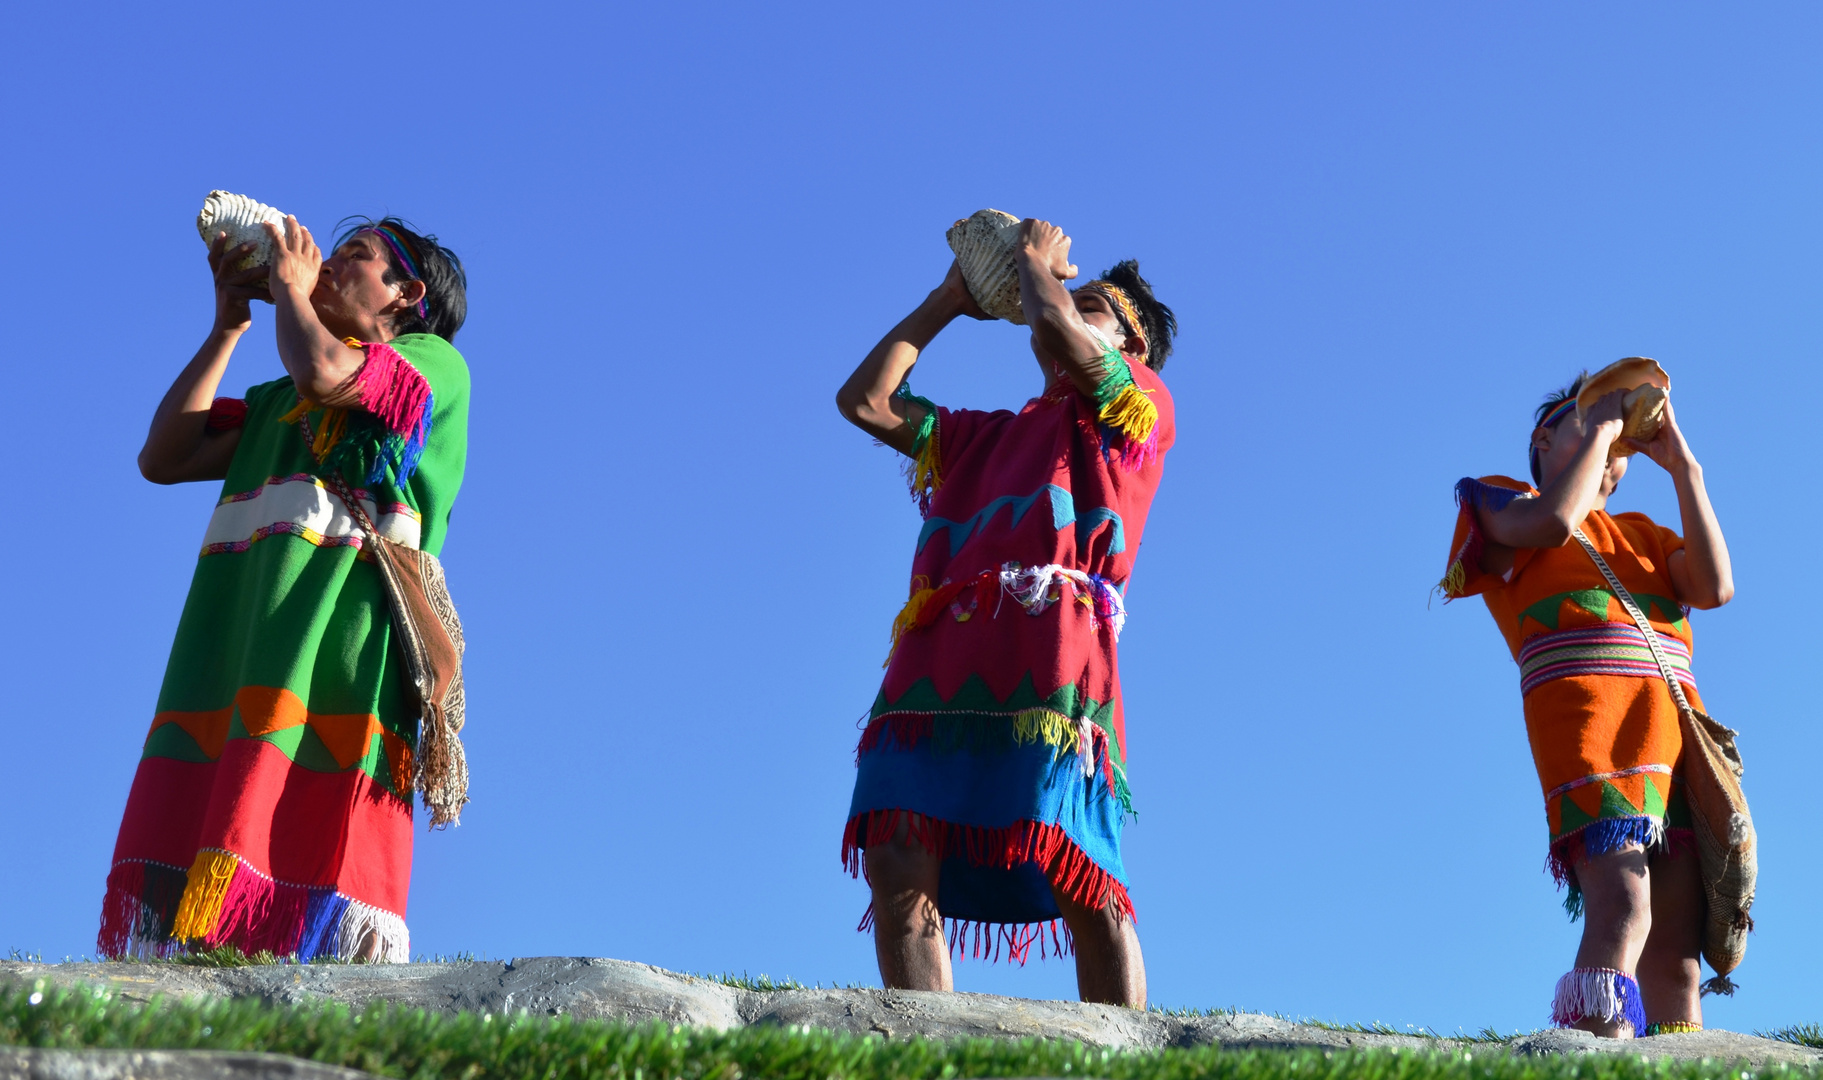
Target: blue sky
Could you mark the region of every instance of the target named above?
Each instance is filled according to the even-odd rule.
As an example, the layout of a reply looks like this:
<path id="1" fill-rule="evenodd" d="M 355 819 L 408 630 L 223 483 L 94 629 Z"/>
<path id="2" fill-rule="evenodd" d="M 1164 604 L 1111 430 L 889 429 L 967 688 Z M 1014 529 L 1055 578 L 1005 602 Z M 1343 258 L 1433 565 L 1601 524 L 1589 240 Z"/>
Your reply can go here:
<path id="1" fill-rule="evenodd" d="M 1818 1020 L 1817 805 L 1816 589 L 1814 472 L 1823 11 L 1803 5 L 1602 4 L 450 5 L 213 6 L 16 5 L 6 11 L 0 281 L 15 517 L 0 539 L 10 576 L 1 642 L 0 945 L 60 956 L 91 952 L 107 859 L 214 491 L 143 483 L 132 463 L 156 400 L 208 330 L 212 300 L 193 215 L 212 187 L 248 193 L 325 230 L 345 214 L 400 213 L 439 235 L 468 261 L 471 317 L 458 341 L 474 372 L 471 465 L 444 557 L 468 629 L 472 803 L 458 831 L 419 837 L 409 919 L 418 953 L 613 955 L 678 969 L 876 983 L 862 888 L 837 863 L 858 719 L 872 699 L 918 522 L 891 455 L 840 420 L 831 397 L 852 366 L 945 272 L 945 226 L 984 205 L 1059 222 L 1086 271 L 1137 256 L 1184 328 L 1168 369 L 1180 427 L 1131 588 L 1122 652 L 1137 822 L 1126 845 L 1154 1002 L 1454 1029 L 1539 1027 L 1577 939 L 1543 870 L 1546 834 L 1512 663 L 1480 603 L 1426 604 L 1446 557 L 1457 476 L 1522 470 L 1531 405 L 1578 370 L 1637 353 L 1661 359 L 1733 550 L 1739 598 L 1696 619 L 1696 672 L 1714 714 L 1741 729 L 1762 849 L 1759 924 L 1735 999 L 1706 1002 L 1710 1025 L 1749 1030 Z M 919 392 L 952 406 L 1015 406 L 1039 387 L 1018 327 L 968 324 L 939 338 L 914 376 Z M 993 966 L 959 964 L 959 989 L 1072 997 L 1069 965 Z M 1614 502 L 1676 523 L 1670 483 L 1641 461 Z M 235 389 L 279 374 L 264 310 L 226 380 Z"/>

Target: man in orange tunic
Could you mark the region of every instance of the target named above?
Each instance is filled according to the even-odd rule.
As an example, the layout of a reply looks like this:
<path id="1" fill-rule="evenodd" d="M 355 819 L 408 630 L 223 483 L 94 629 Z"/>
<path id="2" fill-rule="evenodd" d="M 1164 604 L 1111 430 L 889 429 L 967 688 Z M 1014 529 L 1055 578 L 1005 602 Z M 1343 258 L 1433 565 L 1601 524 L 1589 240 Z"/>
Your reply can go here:
<path id="1" fill-rule="evenodd" d="M 1686 610 L 1717 608 L 1733 596 L 1728 552 L 1695 460 L 1668 404 L 1662 430 L 1648 443 L 1621 439 L 1623 391 L 1607 394 L 1580 416 L 1575 403 L 1586 374 L 1539 406 L 1532 438 L 1532 485 L 1500 476 L 1462 479 L 1455 488 L 1460 511 L 1442 590 L 1449 599 L 1481 594 L 1520 667 L 1525 721 L 1547 808 L 1551 871 L 1569 890 L 1566 908 L 1587 917 L 1574 968 L 1558 982 L 1553 1021 L 1613 1037 L 1700 1029 L 1699 962 L 1703 900 L 1682 791 L 1680 726 L 1676 707 L 1643 636 L 1571 531 L 1579 527 L 1646 613 L 1693 707 L 1703 708 L 1690 667 L 1692 636 Z M 1606 504 L 1628 467 L 1627 449 L 1642 453 L 1670 473 L 1679 499 L 1683 537 L 1638 513 L 1608 514 Z"/>

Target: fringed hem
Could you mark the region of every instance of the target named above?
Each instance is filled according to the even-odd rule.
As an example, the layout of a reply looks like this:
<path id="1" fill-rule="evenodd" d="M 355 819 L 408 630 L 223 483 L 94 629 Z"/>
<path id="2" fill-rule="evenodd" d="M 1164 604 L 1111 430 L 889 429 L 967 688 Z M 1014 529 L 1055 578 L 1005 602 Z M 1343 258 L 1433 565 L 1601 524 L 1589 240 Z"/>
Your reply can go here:
<path id="1" fill-rule="evenodd" d="M 983 750 L 1009 746 L 1034 745 L 1041 742 L 1054 748 L 1057 756 L 1074 753 L 1086 778 L 1101 772 L 1109 790 L 1121 804 L 1123 813 L 1133 814 L 1131 794 L 1123 767 L 1116 762 L 1110 732 L 1087 717 L 1072 718 L 1048 708 L 1033 708 L 1006 713 L 959 713 L 895 712 L 874 717 L 863 731 L 855 753 L 857 764 L 863 755 L 883 749 L 911 750 L 927 740 L 935 740 L 940 751 Z"/>
<path id="2" fill-rule="evenodd" d="M 946 938 L 951 955 L 958 959 L 970 958 L 998 963 L 1003 949 L 1009 962 L 1023 965 L 1029 960 L 1032 948 L 1036 945 L 1041 961 L 1050 956 L 1058 958 L 1074 954 L 1074 941 L 1069 927 L 1061 918 L 1039 923 L 993 923 L 945 918 Z M 874 914 L 871 902 L 857 927 L 857 932 L 865 933 L 874 929 Z"/>
<path id="3" fill-rule="evenodd" d="M 1612 853 L 1633 845 L 1641 846 L 1650 854 L 1662 854 L 1674 859 L 1695 850 L 1695 834 L 1690 828 L 1668 828 L 1663 818 L 1652 815 L 1597 820 L 1551 843 L 1545 867 L 1559 887 L 1567 890 L 1564 905 L 1572 921 L 1582 915 L 1582 896 L 1574 874 L 1575 865 L 1588 858 Z"/>
<path id="4" fill-rule="evenodd" d="M 230 852 L 204 848 L 188 871 L 147 860 L 122 860 L 110 870 L 96 951 L 103 957 L 163 957 L 193 949 L 232 945 L 249 955 L 264 951 L 305 961 L 327 956 L 349 961 L 364 955 L 376 962 L 406 962 L 409 958 L 409 931 L 402 916 L 344 896 L 334 890 L 278 882 L 260 873 Z"/>
<path id="5" fill-rule="evenodd" d="M 1044 869 L 1053 886 L 1076 903 L 1099 910 L 1113 905 L 1124 919 L 1137 921 L 1127 887 L 1094 862 L 1059 826 L 1024 820 L 1002 828 L 961 825 L 903 809 L 869 811 L 853 817 L 845 827 L 842 845 L 843 867 L 855 877 L 865 876 L 864 851 L 868 847 L 892 842 L 902 821 L 906 824 L 910 840 L 940 858 L 966 858 L 971 866 L 1010 870 L 1020 865 L 1035 864 Z"/>
<path id="6" fill-rule="evenodd" d="M 1610 1023 L 1625 1020 L 1636 1035 L 1645 1033 L 1646 1023 L 1639 986 L 1632 977 L 1617 969 L 1601 968 L 1576 968 L 1562 976 L 1556 985 L 1551 1017 L 1554 1027 L 1569 1027 L 1585 1019 L 1596 1019 Z"/>

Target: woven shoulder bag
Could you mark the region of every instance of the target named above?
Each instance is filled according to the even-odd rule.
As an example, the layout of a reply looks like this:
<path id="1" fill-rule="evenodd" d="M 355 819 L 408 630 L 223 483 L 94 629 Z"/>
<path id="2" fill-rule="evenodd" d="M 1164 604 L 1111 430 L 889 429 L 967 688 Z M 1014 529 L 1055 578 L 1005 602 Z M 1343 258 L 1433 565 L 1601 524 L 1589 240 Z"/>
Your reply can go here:
<path id="1" fill-rule="evenodd" d="M 439 560 L 435 556 L 384 537 L 342 475 L 330 468 L 322 478 L 325 485 L 343 504 L 363 534 L 363 546 L 380 572 L 391 618 L 407 667 L 408 685 L 420 712 L 414 757 L 413 786 L 431 814 L 430 828 L 459 824 L 460 809 L 468 802 L 468 773 L 460 733 L 466 720 L 461 663 L 465 645 L 461 625 Z M 308 449 L 313 441 L 307 420 L 297 425 Z"/>
<path id="2" fill-rule="evenodd" d="M 1755 896 L 1757 873 L 1757 838 L 1741 783 L 1744 767 L 1736 742 L 1737 733 L 1691 706 L 1646 615 L 1581 529 L 1572 531 L 1642 633 L 1679 712 L 1683 744 L 1683 780 L 1694 827 L 1706 905 L 1702 953 L 1717 975 L 1703 986 L 1704 993 L 1731 994 L 1736 987 L 1727 976 L 1742 963 L 1753 922 L 1750 912 Z"/>

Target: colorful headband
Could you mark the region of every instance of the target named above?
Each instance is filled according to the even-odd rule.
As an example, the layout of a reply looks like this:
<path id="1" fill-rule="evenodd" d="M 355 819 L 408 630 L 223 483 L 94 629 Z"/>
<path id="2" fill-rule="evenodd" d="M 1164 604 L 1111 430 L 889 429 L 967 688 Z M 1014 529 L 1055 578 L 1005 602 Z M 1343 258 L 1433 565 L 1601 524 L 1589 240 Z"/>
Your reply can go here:
<path id="1" fill-rule="evenodd" d="M 1540 429 L 1552 428 L 1574 409 L 1578 400 L 1573 396 L 1562 402 L 1546 415 L 1542 421 L 1536 426 Z M 1539 480 L 1538 448 L 1534 445 L 1529 451 L 1529 463 L 1535 481 Z"/>
<path id="2" fill-rule="evenodd" d="M 1119 286 L 1104 280 L 1094 280 L 1082 287 L 1101 294 L 1109 299 L 1123 328 L 1129 336 L 1137 338 L 1143 344 L 1147 344 L 1141 320 L 1136 309 L 1124 290 Z"/>
<path id="3" fill-rule="evenodd" d="M 361 232 L 376 234 L 384 241 L 397 257 L 412 280 L 424 282 L 415 261 L 411 256 L 404 238 L 397 233 L 391 226 L 377 225 L 361 230 Z M 421 299 L 416 306 L 420 318 L 427 318 L 427 306 L 426 299 Z"/>
<path id="4" fill-rule="evenodd" d="M 1574 396 L 1562 402 L 1544 417 L 1538 426 L 1548 428 L 1553 427 L 1564 418 L 1567 413 L 1576 407 L 1577 400 Z"/>

